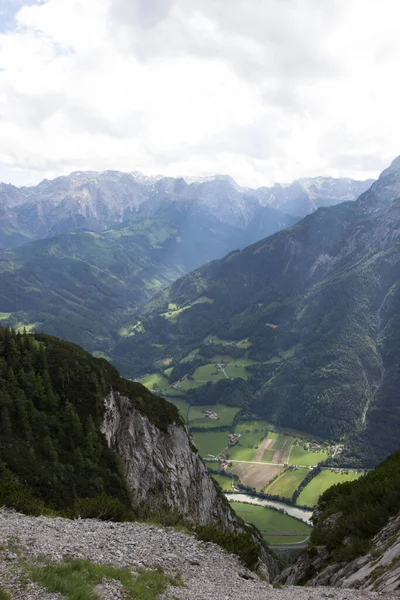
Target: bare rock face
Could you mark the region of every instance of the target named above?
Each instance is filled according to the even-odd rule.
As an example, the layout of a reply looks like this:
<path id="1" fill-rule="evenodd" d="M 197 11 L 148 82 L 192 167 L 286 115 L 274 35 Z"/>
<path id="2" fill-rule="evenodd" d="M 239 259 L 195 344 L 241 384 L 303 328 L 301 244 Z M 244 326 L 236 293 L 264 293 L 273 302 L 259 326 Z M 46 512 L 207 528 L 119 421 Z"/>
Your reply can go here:
<path id="1" fill-rule="evenodd" d="M 139 412 L 132 407 L 129 399 L 113 391 L 106 399 L 106 412 L 103 430 L 109 445 L 122 457 L 125 467 L 128 484 L 132 492 L 134 508 L 146 505 L 151 511 L 164 506 L 185 516 L 197 525 L 221 524 L 223 528 L 233 530 L 236 517 L 230 508 L 229 504 L 219 492 L 192 444 L 186 430 L 182 425 L 174 424 L 165 432 L 161 431 Z"/>
<path id="2" fill-rule="evenodd" d="M 180 424 L 170 425 L 166 431 L 161 431 L 137 410 L 132 407 L 129 399 L 116 392 L 111 392 L 105 399 L 106 411 L 102 430 L 106 437 L 108 444 L 122 457 L 128 484 L 132 492 L 133 508 L 145 507 L 151 512 L 156 512 L 161 506 L 178 512 L 196 525 L 210 525 L 235 533 L 249 532 L 243 521 L 236 516 L 229 504 L 208 473 L 191 440 L 185 427 Z M 264 576 L 271 578 L 278 574 L 279 568 L 275 558 L 263 547 L 260 558 Z M 253 532 L 254 540 L 260 541 Z"/>

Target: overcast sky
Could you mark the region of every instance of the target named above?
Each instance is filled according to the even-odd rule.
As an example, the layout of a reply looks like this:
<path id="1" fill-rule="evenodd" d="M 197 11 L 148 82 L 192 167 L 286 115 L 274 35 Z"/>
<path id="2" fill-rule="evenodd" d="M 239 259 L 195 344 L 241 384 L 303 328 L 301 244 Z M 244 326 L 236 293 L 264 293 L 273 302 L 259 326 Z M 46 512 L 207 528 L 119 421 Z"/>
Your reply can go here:
<path id="1" fill-rule="evenodd" d="M 140 170 L 149 174 L 184 175 L 230 174 L 241 184 L 251 186 L 290 181 L 301 176 L 329 175 L 362 178 L 374 177 L 400 152 L 399 83 L 400 51 L 400 0 L 0 0 L 0 180 L 17 184 L 33 183 L 75 170 L 94 169 Z"/>

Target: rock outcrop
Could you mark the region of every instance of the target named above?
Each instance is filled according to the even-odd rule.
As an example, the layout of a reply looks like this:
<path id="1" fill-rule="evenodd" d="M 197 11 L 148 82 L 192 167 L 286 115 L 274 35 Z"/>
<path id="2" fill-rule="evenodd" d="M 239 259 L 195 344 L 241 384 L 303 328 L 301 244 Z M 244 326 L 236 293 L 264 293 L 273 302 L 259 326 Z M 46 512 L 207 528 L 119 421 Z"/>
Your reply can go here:
<path id="1" fill-rule="evenodd" d="M 400 589 L 400 515 L 388 522 L 388 524 L 373 538 L 372 546 L 368 554 L 359 557 L 349 562 L 332 562 L 329 552 L 322 548 L 315 551 L 306 553 L 300 557 L 296 564 L 286 570 L 279 576 L 278 581 L 288 585 L 305 584 L 309 586 L 328 586 L 340 588 L 352 588 L 385 592 L 399 593 Z"/>
<path id="2" fill-rule="evenodd" d="M 130 399 L 112 391 L 105 400 L 106 411 L 102 430 L 110 447 L 120 455 L 123 461 L 127 482 L 132 494 L 133 507 L 137 509 L 145 507 L 148 512 L 157 512 L 161 507 L 177 512 L 196 525 L 211 525 L 234 533 L 249 532 L 248 528 L 241 519 L 237 517 L 217 485 L 208 474 L 204 465 L 183 424 L 171 423 L 166 430 L 162 431 L 149 421 L 149 419 L 133 408 Z M 260 562 L 268 568 L 264 572 L 265 577 L 275 577 L 279 570 L 277 562 L 264 546 L 260 555 Z M 252 535 L 258 543 L 262 540 L 252 531 Z"/>

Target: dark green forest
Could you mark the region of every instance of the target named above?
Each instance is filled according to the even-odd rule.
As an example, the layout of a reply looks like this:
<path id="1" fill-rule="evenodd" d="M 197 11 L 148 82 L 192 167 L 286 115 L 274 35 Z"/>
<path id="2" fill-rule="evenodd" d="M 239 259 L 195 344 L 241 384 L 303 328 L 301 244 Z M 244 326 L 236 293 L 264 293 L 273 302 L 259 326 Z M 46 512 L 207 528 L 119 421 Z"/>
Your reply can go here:
<path id="1" fill-rule="evenodd" d="M 180 423 L 181 419 L 175 407 L 164 400 L 154 396 L 139 384 L 124 380 L 106 360 L 94 358 L 78 346 L 43 334 L 18 333 L 8 328 L 0 328 L 0 473 L 2 484 L 22 486 L 26 492 L 54 509 L 72 508 L 78 499 L 98 497 L 105 494 L 129 507 L 129 494 L 120 462 L 116 454 L 109 449 L 100 429 L 105 411 L 104 398 L 112 389 L 131 399 L 132 405 L 163 430 L 172 422 Z"/>

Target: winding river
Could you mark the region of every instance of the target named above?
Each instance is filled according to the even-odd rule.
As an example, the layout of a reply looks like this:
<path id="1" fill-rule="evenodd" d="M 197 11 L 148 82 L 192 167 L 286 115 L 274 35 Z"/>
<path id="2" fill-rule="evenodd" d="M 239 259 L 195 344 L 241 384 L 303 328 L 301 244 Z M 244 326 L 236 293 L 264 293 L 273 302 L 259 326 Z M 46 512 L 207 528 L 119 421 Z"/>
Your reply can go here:
<path id="1" fill-rule="evenodd" d="M 280 510 L 282 510 L 287 514 L 306 523 L 306 524 L 311 525 L 312 510 L 308 510 L 291 506 L 281 502 L 264 499 L 240 493 L 226 493 L 225 496 L 230 501 L 244 502 L 261 506 L 274 508 Z"/>

